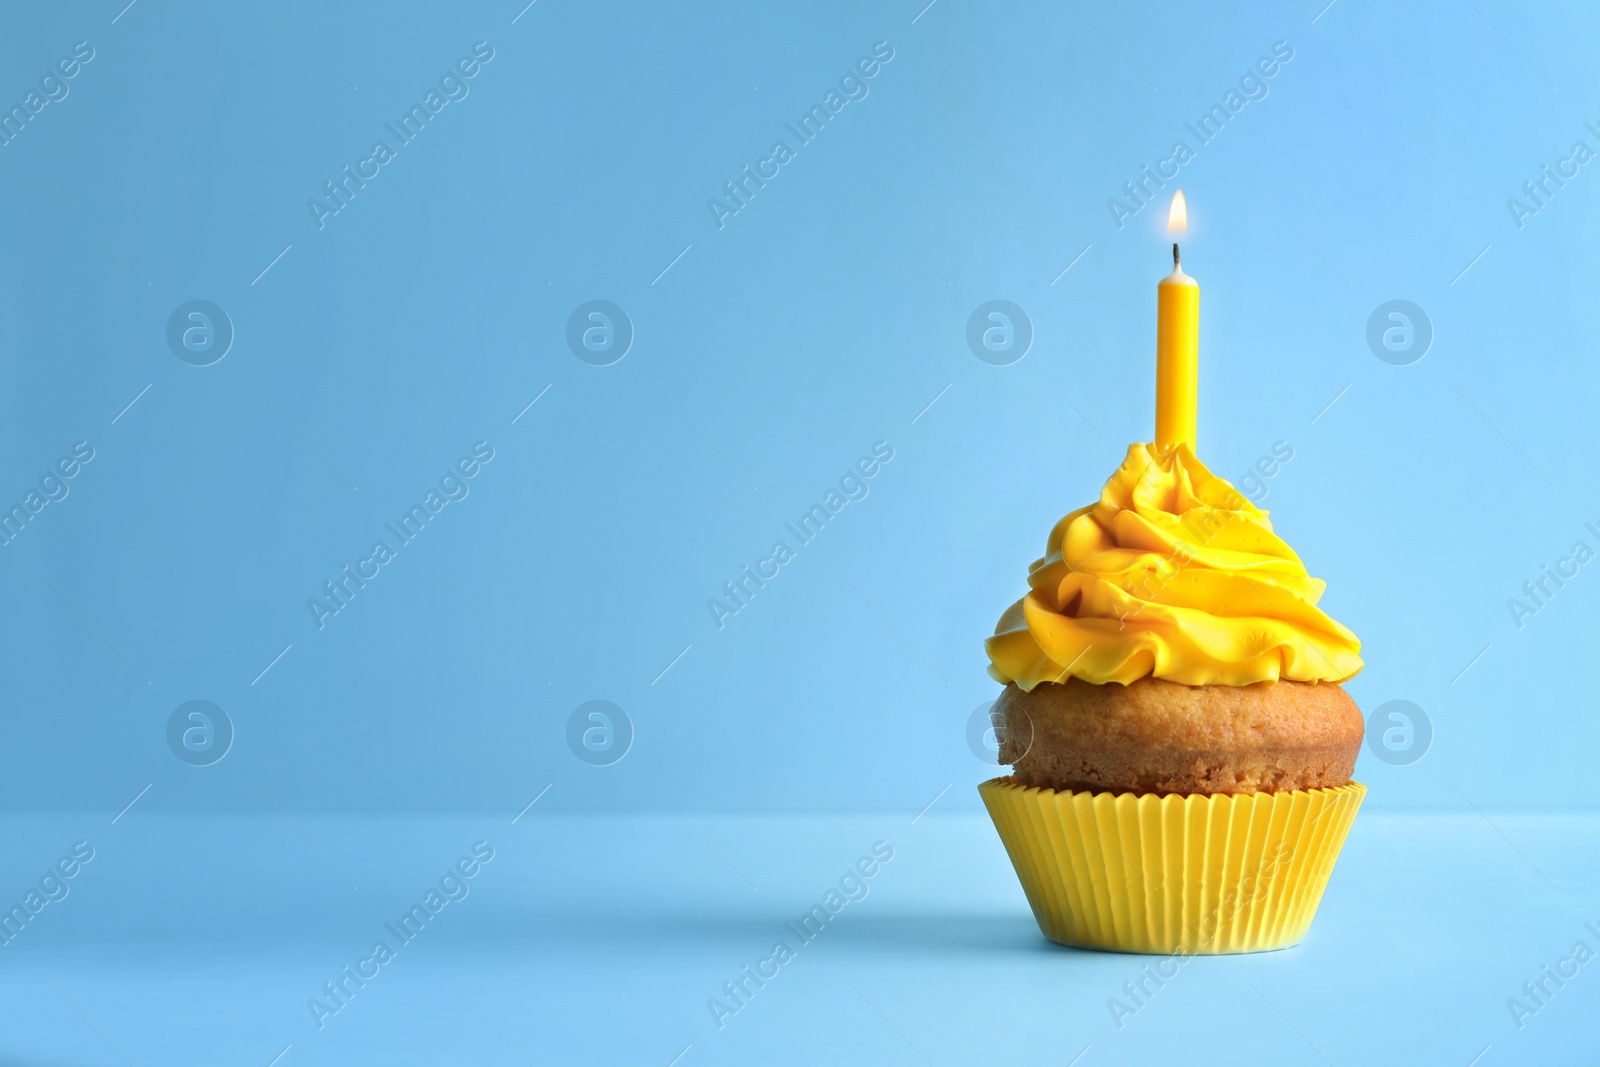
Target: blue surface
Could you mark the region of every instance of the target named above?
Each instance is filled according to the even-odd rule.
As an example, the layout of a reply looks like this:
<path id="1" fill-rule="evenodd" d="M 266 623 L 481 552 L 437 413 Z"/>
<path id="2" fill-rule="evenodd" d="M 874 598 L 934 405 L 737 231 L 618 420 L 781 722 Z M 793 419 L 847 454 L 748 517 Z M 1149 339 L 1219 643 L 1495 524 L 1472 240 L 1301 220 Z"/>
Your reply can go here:
<path id="1" fill-rule="evenodd" d="M 1600 874 L 1600 822 L 1591 816 L 1359 816 L 1307 941 L 1280 953 L 1191 959 L 1119 1028 L 1108 1005 L 1154 959 L 1054 947 L 1040 936 L 992 827 L 983 815 L 891 813 L 829 816 L 553 816 L 536 806 L 522 818 L 296 818 L 304 839 L 279 817 L 175 818 L 132 810 L 115 825 L 86 816 L 13 824 L 7 875 L 40 870 L 75 839 L 91 840 L 97 856 L 6 950 L 0 984 L 13 1021 L 0 1038 L 0 1064 L 66 1065 L 193 1063 L 282 1063 L 620 1063 L 678 1065 L 851 1062 L 942 1065 L 1011 1062 L 1143 1066 L 1186 1051 L 1199 1062 L 1356 1063 L 1592 1063 L 1593 961 L 1517 1029 L 1505 1002 L 1583 941 L 1600 948 L 1600 911 L 1589 888 Z M 478 840 L 489 842 L 495 857 L 406 945 L 387 930 Z M 807 945 L 787 930 L 879 841 L 894 855 Z M 797 952 L 720 1030 L 706 1004 L 782 939 Z M 318 1029 L 308 1002 L 383 939 L 397 952 Z"/>
<path id="2" fill-rule="evenodd" d="M 1593 467 L 1600 121 L 1591 5 L 1213 3 L 1159 11 L 1100 2 L 739 5 L 710 0 L 403 5 L 97 0 L 0 14 L 0 517 L 0 644 L 6 668 L 0 900 L 16 900 L 78 839 L 98 854 L 0 959 L 13 1013 L 0 1044 L 17 1063 L 94 1063 L 110 1055 L 84 1016 L 137 1062 L 296 1062 L 510 1057 L 469 999 L 532 1059 L 682 1063 L 911 1057 L 887 1017 L 933 1061 L 1145 1062 L 1225 1039 L 1281 1062 L 1415 1061 L 1580 1062 L 1581 978 L 1519 1032 L 1504 1002 L 1600 917 L 1593 889 L 1593 657 L 1600 517 Z M 968 718 L 995 695 L 980 646 L 1061 514 L 1093 498 L 1128 444 L 1152 434 L 1154 283 L 1168 268 L 1163 205 L 1180 184 L 1191 210 L 1184 265 L 1203 283 L 1199 455 L 1258 499 L 1329 591 L 1322 604 L 1363 638 L 1367 669 L 1348 686 L 1375 725 L 1356 772 L 1372 791 L 1308 944 L 1267 958 L 1201 962 L 1118 1034 L 1103 1013 L 1131 962 L 1042 947 L 971 786 L 994 771 L 967 742 Z M 703 1002 L 796 909 L 881 836 L 900 851 L 869 896 L 725 1031 L 709 1030 Z M 398 908 L 480 837 L 501 851 L 440 926 L 319 1034 L 303 1003 Z M 968 319 L 997 299 L 1022 309 L 1027 352 L 972 349 Z M 787 529 L 833 490 L 838 512 L 804 544 Z M 1181 169 L 1142 207 L 1123 187 L 1162 165 Z M 725 586 L 766 565 L 767 581 L 731 616 Z M 731 878 L 690 819 L 763 889 Z M 1268 477 L 1246 476 L 1281 443 L 1294 457 Z M 1397 353 L 1382 338 L 1396 325 L 1430 338 Z M 1191 131 L 1216 103 L 1230 117 L 1214 135 Z M 831 115 L 819 134 L 796 132 L 815 104 Z"/>

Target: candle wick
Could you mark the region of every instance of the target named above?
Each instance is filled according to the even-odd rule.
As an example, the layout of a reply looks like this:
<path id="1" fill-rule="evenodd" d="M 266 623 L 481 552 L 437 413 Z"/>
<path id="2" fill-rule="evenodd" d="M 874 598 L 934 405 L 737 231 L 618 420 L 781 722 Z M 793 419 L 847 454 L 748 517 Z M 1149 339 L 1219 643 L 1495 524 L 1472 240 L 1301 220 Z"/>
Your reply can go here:
<path id="1" fill-rule="evenodd" d="M 1174 242 L 1173 247 L 1173 252 L 1174 268 L 1177 269 L 1181 266 L 1179 247 L 1178 243 Z"/>

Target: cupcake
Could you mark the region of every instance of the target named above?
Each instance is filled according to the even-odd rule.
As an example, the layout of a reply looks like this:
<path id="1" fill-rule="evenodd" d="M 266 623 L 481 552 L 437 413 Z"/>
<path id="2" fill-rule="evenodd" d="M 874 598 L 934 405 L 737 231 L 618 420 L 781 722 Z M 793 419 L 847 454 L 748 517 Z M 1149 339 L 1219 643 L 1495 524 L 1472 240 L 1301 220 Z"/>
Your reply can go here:
<path id="1" fill-rule="evenodd" d="M 986 645 L 992 676 L 1005 687 L 994 707 L 1001 759 L 1014 773 L 979 787 L 1045 937 L 1062 944 L 1118 951 L 1190 954 L 1243 952 L 1285 947 L 1304 937 L 1365 789 L 1350 779 L 1363 736 L 1363 715 L 1341 685 L 1362 668 L 1357 637 L 1317 607 L 1324 588 L 1272 528 L 1268 514 L 1200 464 L 1188 445 L 1134 444 L 1096 503 L 1068 514 L 1051 531 L 1043 557 L 1029 568 L 1029 592 L 1004 613 Z"/>

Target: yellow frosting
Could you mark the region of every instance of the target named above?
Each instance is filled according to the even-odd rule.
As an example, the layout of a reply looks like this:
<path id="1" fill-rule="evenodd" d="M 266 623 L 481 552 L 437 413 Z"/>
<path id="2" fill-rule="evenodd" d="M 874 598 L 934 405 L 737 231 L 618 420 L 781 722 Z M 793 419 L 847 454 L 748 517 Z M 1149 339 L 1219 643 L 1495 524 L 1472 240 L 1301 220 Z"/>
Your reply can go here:
<path id="1" fill-rule="evenodd" d="M 1044 556 L 1029 568 L 1030 592 L 1006 611 L 986 644 L 993 678 L 1025 689 L 1075 676 L 1091 683 L 1130 683 L 1147 675 L 1189 685 L 1242 685 L 1284 679 L 1306 682 L 1347 680 L 1363 667 L 1356 635 L 1316 607 L 1326 584 L 1310 576 L 1293 550 L 1273 533 L 1267 512 L 1254 506 L 1223 479 L 1212 475 L 1184 444 L 1162 452 L 1154 444 L 1135 444 L 1103 489 L 1099 502 L 1066 515 L 1051 531 Z"/>

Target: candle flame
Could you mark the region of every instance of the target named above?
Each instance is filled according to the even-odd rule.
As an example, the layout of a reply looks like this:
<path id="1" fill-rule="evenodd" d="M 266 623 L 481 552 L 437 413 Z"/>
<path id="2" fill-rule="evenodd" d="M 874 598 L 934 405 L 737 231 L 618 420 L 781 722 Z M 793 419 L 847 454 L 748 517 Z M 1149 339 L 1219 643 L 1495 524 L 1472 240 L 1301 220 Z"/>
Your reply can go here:
<path id="1" fill-rule="evenodd" d="M 1167 227 L 1168 234 L 1181 234 L 1187 231 L 1187 209 L 1185 197 L 1181 189 L 1175 192 L 1171 202 Z"/>

